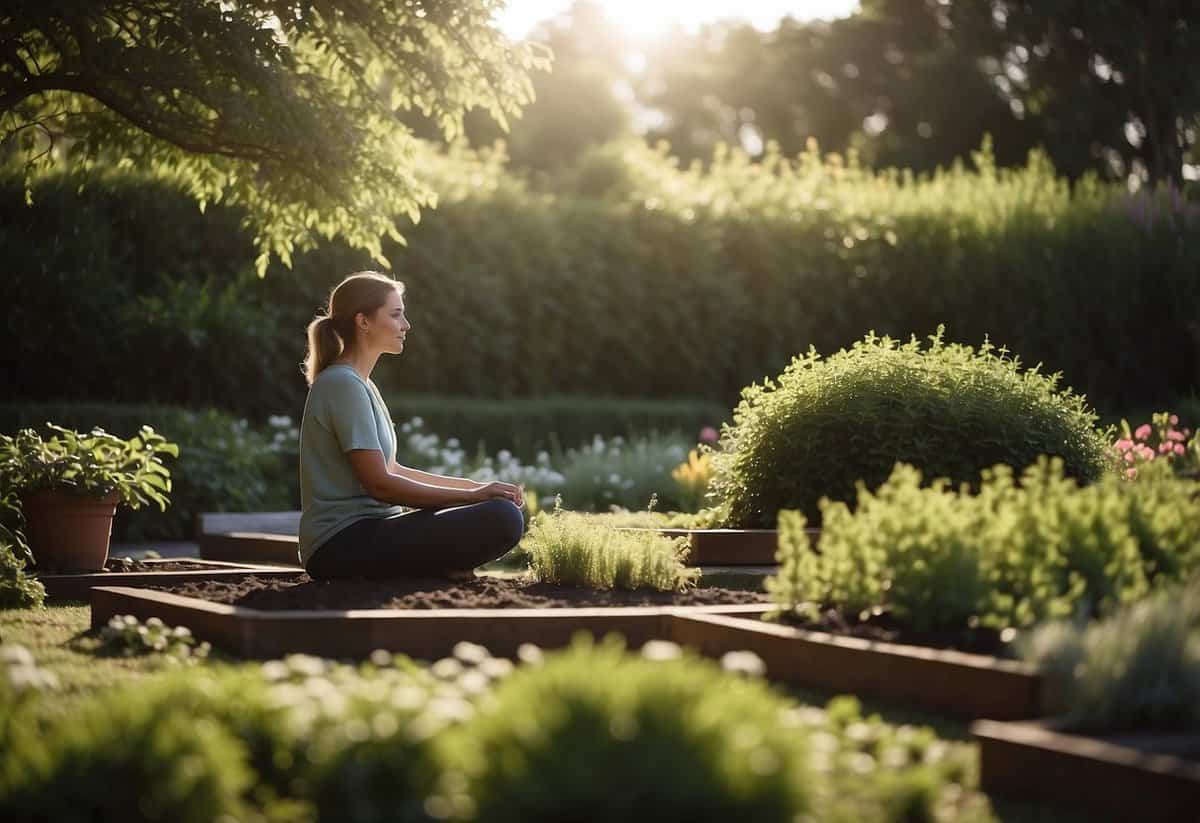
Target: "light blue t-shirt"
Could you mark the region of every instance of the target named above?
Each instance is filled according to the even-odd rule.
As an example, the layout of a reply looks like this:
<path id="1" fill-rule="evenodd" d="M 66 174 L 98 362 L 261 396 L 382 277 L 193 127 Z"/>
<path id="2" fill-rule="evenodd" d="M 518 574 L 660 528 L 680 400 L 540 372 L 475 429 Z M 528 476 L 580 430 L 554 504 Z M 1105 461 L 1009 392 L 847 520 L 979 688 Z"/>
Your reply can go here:
<path id="1" fill-rule="evenodd" d="M 309 389 L 300 426 L 300 483 L 302 512 L 299 529 L 299 550 L 301 563 L 306 564 L 318 548 L 338 532 L 359 520 L 402 513 L 403 507 L 379 501 L 369 495 L 354 474 L 346 452 L 355 449 L 380 450 L 389 466 L 396 454 L 396 434 L 394 425 L 382 397 L 373 382 L 362 378 L 350 365 L 335 364 L 322 370 Z"/>

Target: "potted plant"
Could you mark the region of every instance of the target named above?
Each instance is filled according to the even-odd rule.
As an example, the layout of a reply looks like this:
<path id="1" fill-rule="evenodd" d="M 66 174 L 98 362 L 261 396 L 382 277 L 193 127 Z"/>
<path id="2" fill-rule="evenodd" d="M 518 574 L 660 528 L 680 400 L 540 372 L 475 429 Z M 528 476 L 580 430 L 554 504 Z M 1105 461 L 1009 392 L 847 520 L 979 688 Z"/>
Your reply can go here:
<path id="1" fill-rule="evenodd" d="M 55 434 L 45 439 L 32 429 L 23 429 L 14 437 L 0 434 L 0 489 L 19 496 L 25 523 L 24 531 L 36 566 L 40 569 L 101 570 L 105 565 L 116 506 L 121 503 L 135 509 L 154 501 L 165 511 L 171 486 L 169 470 L 162 464 L 162 455 L 178 456 L 178 448 L 146 425 L 128 441 L 97 428 L 86 434 L 46 423 Z"/>

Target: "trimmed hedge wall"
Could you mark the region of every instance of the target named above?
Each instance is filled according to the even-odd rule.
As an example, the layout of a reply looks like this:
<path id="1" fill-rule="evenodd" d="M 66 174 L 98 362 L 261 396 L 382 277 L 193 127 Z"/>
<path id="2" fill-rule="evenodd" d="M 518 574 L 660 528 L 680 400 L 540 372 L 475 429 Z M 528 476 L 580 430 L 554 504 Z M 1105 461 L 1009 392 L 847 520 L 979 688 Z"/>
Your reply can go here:
<path id="1" fill-rule="evenodd" d="M 642 146 L 614 144 L 587 156 L 556 192 L 532 191 L 495 161 L 459 153 L 425 169 L 441 194 L 441 205 L 405 231 L 409 245 L 384 247 L 397 275 L 406 282 L 412 330 L 405 357 L 383 359 L 379 383 L 391 392 L 532 398 L 549 392 L 651 397 L 702 396 L 730 409 L 742 387 L 780 370 L 810 344 L 827 354 L 873 330 L 895 336 L 924 335 L 945 322 L 950 340 L 974 342 L 990 336 L 1030 364 L 1042 361 L 1102 411 L 1168 403 L 1200 385 L 1199 208 L 1176 195 L 1136 195 L 1086 179 L 1071 186 L 1035 155 L 1024 169 L 996 170 L 986 150 L 974 157 L 975 172 L 957 168 L 920 180 L 901 172 L 874 173 L 811 153 L 791 161 L 718 155 L 709 170 L 675 168 L 670 159 Z M 333 243 L 297 257 L 293 272 L 275 266 L 264 281 L 253 277 L 251 245 L 227 210 L 200 212 L 178 193 L 123 178 L 99 176 L 78 193 L 78 180 L 63 178 L 38 185 L 32 209 L 22 205 L 19 180 L 6 181 L 0 201 L 0 243 L 9 251 L 8 312 L 0 334 L 0 352 L 11 397 L 217 405 L 251 415 L 297 414 L 305 390 L 299 371 L 305 325 L 337 279 L 371 262 Z"/>

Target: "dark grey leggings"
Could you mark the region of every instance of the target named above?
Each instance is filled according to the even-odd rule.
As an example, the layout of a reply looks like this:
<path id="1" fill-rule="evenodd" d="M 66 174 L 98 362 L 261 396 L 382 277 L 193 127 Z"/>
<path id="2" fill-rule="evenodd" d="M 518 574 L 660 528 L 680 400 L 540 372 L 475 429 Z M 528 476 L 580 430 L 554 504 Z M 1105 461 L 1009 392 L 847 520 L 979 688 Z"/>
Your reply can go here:
<path id="1" fill-rule="evenodd" d="M 336 533 L 309 558 L 305 569 L 311 577 L 318 579 L 412 575 L 438 575 L 466 571 L 503 555 L 518 543 L 525 529 L 521 510 L 509 500 L 494 498 L 480 503 L 440 509 L 423 509 L 382 518 L 369 518 L 356 522 Z"/>

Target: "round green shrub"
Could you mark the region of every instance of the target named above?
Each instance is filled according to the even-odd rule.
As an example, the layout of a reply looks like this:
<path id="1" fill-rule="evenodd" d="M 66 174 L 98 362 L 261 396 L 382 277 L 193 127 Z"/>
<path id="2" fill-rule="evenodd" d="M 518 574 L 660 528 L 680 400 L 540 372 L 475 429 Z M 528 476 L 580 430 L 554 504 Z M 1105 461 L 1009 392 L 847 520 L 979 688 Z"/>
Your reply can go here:
<path id="1" fill-rule="evenodd" d="M 979 348 L 944 342 L 942 326 L 923 349 L 914 336 L 907 344 L 872 334 L 824 359 L 813 350 L 794 359 L 777 380 L 748 386 L 722 435 L 722 450 L 714 455 L 713 488 L 723 503 L 728 527 L 774 527 L 780 509 L 799 509 L 814 523 L 820 520 L 818 501 L 823 497 L 844 501 L 852 499 L 858 481 L 873 489 L 885 481 L 898 460 L 916 466 L 928 476 L 945 477 L 952 483 L 977 483 L 982 469 L 1001 463 L 1023 469 L 1042 455 L 1062 457 L 1068 475 L 1088 482 L 1099 477 L 1110 463 L 1106 434 L 1095 429 L 1096 418 L 1082 396 L 1058 388 L 1059 375 L 1043 375 L 1038 368 L 1022 370 L 1019 360 L 986 342 Z"/>
<path id="2" fill-rule="evenodd" d="M 724 675 L 716 665 L 688 657 L 660 661 L 626 655 L 620 643 L 577 642 L 567 651 L 547 657 L 542 664 L 522 667 L 500 684 L 490 699 L 448 739 L 461 770 L 449 770 L 444 801 L 472 819 L 500 822 L 649 820 L 662 821 L 723 820 L 790 821 L 809 808 L 803 739 L 788 718 L 787 705 L 760 681 Z"/>

